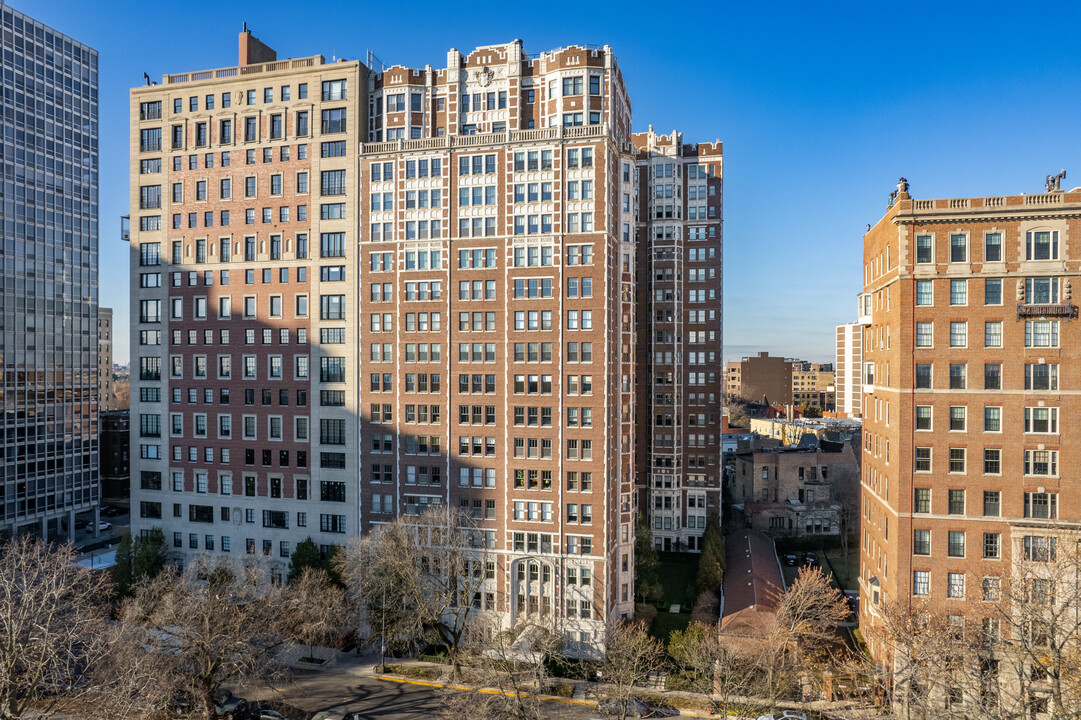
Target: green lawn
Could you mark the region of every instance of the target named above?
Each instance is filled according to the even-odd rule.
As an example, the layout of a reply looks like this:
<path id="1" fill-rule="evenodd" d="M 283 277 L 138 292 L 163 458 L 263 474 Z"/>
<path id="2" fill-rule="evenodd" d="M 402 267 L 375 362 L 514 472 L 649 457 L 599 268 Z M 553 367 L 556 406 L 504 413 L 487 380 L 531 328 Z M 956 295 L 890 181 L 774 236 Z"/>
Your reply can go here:
<path id="1" fill-rule="evenodd" d="M 665 611 L 660 611 L 652 623 L 650 630 L 650 634 L 666 643 L 671 633 L 676 630 L 682 630 L 686 629 L 690 622 L 691 616 L 688 612 L 672 613 Z"/>
<path id="2" fill-rule="evenodd" d="M 842 589 L 854 589 L 858 587 L 859 565 L 859 555 L 858 548 L 851 547 L 846 561 L 840 549 L 829 550 L 824 553 L 828 558 L 836 577 L 835 579 Z M 828 570 L 829 566 L 823 568 Z"/>
<path id="3" fill-rule="evenodd" d="M 681 604 L 681 610 L 689 612 L 694 603 L 696 578 L 697 574 L 699 555 L 690 553 L 670 553 L 660 552 L 659 578 L 663 594 L 663 606 L 660 613 L 664 614 L 673 603 Z"/>

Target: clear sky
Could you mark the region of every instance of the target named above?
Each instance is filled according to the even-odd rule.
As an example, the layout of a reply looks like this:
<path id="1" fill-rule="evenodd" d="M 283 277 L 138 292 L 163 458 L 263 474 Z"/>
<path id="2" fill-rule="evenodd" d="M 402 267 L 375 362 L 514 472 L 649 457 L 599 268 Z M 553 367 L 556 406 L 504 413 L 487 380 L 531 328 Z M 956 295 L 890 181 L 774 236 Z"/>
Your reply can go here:
<path id="1" fill-rule="evenodd" d="M 683 131 L 685 141 L 722 139 L 725 151 L 725 357 L 730 360 L 760 350 L 817 361 L 833 361 L 834 325 L 853 320 L 861 281 L 861 234 L 881 217 L 899 176 L 908 177 L 915 198 L 1042 193 L 1045 175 L 1067 169 L 1065 188 L 1081 186 L 1081 2 L 809 2 L 589 3 L 408 3 L 228 1 L 23 0 L 7 3 L 96 48 L 100 54 L 101 305 L 114 307 L 118 327 L 127 323 L 127 247 L 119 241 L 119 217 L 128 213 L 128 87 L 142 84 L 143 71 L 159 82 L 163 74 L 236 65 L 237 34 L 244 23 L 283 58 L 320 55 L 363 59 L 369 49 L 386 64 L 445 66 L 446 52 L 521 38 L 529 54 L 574 43 L 610 44 L 618 56 L 632 102 L 635 130 Z M 127 335 L 116 334 L 115 359 L 128 360 Z"/>

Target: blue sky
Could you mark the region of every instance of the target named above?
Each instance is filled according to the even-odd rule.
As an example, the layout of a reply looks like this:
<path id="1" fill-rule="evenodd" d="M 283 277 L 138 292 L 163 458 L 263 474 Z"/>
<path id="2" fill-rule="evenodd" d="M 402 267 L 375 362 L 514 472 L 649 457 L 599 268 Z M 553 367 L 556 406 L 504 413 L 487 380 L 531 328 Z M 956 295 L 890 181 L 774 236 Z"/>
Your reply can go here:
<path id="1" fill-rule="evenodd" d="M 853 319 L 861 278 L 861 236 L 867 224 L 878 221 L 899 175 L 906 175 L 916 198 L 1041 193 L 1045 175 L 1067 169 L 1066 188 L 1081 186 L 1081 2 L 1052 2 L 1026 6 L 1015 2 L 701 3 L 650 4 L 633 2 L 546 6 L 580 10 L 580 15 L 517 13 L 506 3 L 241 2 L 23 1 L 8 4 L 98 49 L 100 54 L 101 184 L 101 304 L 116 308 L 118 325 L 127 322 L 127 249 L 119 240 L 119 217 L 127 213 L 128 87 L 141 84 L 144 70 L 159 82 L 163 74 L 235 65 L 237 34 L 244 23 L 283 58 L 319 55 L 363 59 L 369 49 L 387 64 L 444 66 L 447 51 L 521 38 L 530 53 L 574 43 L 610 44 L 618 56 L 632 101 L 635 130 L 682 131 L 686 141 L 721 139 L 725 144 L 725 355 L 728 360 L 760 350 L 818 361 L 833 360 L 833 326 Z M 129 357 L 123 333 L 114 352 L 119 363 Z"/>

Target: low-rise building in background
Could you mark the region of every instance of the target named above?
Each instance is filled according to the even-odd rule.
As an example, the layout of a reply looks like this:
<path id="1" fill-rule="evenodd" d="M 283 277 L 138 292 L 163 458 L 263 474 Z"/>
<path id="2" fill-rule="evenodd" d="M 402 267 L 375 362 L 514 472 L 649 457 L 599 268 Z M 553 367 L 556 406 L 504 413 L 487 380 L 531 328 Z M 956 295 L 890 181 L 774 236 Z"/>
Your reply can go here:
<path id="1" fill-rule="evenodd" d="M 730 486 L 733 511 L 742 517 L 749 527 L 775 535 L 832 535 L 841 532 L 844 507 L 854 502 L 858 508 L 859 463 L 853 442 L 816 441 L 809 434 L 810 446 L 781 447 L 736 452 Z"/>

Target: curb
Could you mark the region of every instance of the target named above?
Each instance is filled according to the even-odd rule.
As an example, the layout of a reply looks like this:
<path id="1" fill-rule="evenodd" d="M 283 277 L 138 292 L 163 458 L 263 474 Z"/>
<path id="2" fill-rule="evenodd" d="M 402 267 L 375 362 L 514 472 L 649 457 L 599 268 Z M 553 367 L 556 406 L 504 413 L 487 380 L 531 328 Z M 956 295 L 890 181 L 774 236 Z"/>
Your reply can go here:
<path id="1" fill-rule="evenodd" d="M 453 690 L 472 691 L 492 695 L 505 694 L 497 690 L 485 688 L 478 688 L 427 681 L 413 680 L 391 675 L 375 674 L 373 678 L 384 681 L 438 688 L 445 688 Z M 536 697 L 542 701 L 569 704 L 595 708 L 596 703 L 591 701 L 545 695 L 537 695 Z M 700 712 L 679 709 L 680 716 L 706 718 L 716 718 L 720 716 L 698 713 Z"/>

